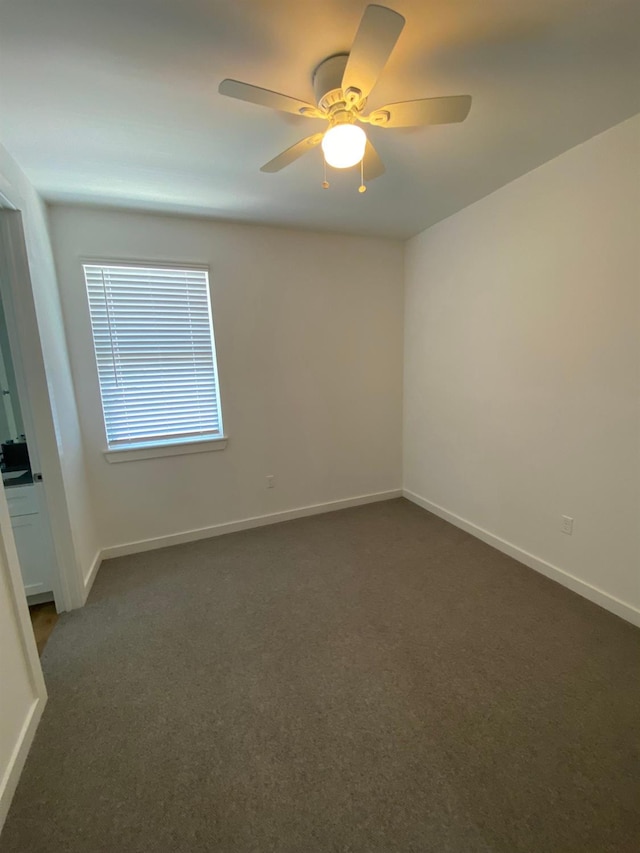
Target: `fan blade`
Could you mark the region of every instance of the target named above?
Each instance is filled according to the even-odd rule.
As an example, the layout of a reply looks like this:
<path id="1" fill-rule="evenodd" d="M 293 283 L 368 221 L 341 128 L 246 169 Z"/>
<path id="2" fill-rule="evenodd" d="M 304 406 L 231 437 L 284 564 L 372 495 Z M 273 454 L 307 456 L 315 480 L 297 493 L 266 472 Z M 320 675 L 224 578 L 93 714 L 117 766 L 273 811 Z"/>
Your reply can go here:
<path id="1" fill-rule="evenodd" d="M 317 133 L 304 139 L 287 149 L 268 163 L 261 167 L 261 171 L 271 173 L 278 172 L 321 143 L 324 133 Z"/>
<path id="2" fill-rule="evenodd" d="M 324 118 L 324 114 L 313 105 L 285 95 L 249 84 L 230 79 L 225 79 L 220 84 L 218 90 L 220 94 L 254 104 L 263 106 L 273 109 L 299 115 Z"/>
<path id="3" fill-rule="evenodd" d="M 415 100 L 388 105 L 370 114 L 367 118 L 373 125 L 389 128 L 454 123 L 463 121 L 469 113 L 472 99 L 470 95 L 461 95 Z M 388 120 L 384 114 L 388 114 Z"/>
<path id="4" fill-rule="evenodd" d="M 371 142 L 367 140 L 363 162 L 363 169 L 365 181 L 370 181 L 382 175 L 385 171 L 385 167 L 377 152 Z"/>
<path id="5" fill-rule="evenodd" d="M 351 87 L 359 89 L 366 98 L 371 92 L 399 37 L 405 22 L 404 17 L 391 9 L 377 5 L 369 5 L 365 10 L 356 35 L 343 76 L 342 89 L 345 90 Z"/>

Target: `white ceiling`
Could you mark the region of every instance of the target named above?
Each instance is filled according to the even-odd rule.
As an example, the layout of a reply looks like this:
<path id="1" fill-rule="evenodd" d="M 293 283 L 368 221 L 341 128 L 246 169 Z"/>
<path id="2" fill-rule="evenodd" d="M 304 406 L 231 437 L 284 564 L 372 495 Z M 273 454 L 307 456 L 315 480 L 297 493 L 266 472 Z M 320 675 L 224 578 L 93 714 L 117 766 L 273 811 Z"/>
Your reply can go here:
<path id="1" fill-rule="evenodd" d="M 319 148 L 277 175 L 260 173 L 260 165 L 324 124 L 221 97 L 216 90 L 221 78 L 232 77 L 312 101 L 311 72 L 325 56 L 348 50 L 367 0 L 0 0 L 0 139 L 46 199 L 201 214 L 229 219 L 407 238 L 582 141 L 640 111 L 640 2 L 636 0 L 386 0 L 388 5 L 405 15 L 408 24 L 368 105 L 433 96 L 469 93 L 474 97 L 469 118 L 462 124 L 413 130 L 368 130 L 388 169 L 363 195 L 357 192 L 358 176 L 353 170 L 331 174 L 331 190 L 321 190 L 322 160 Z"/>

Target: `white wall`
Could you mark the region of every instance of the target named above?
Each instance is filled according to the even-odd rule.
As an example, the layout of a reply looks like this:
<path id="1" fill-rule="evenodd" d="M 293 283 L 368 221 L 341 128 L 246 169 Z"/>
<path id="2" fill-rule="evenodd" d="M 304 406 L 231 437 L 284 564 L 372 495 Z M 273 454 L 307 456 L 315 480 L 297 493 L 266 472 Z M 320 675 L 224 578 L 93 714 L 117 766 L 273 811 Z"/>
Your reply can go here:
<path id="1" fill-rule="evenodd" d="M 401 487 L 401 442 L 403 247 L 399 242 L 319 234 L 167 216 L 127 213 L 55 205 L 48 210 L 79 410 L 102 544 L 111 547 L 282 511 L 396 489 Z M 202 262 L 210 265 L 213 308 L 225 429 L 230 441 L 225 451 L 111 464 L 104 459 L 105 437 L 80 258 Z M 267 474 L 275 474 L 276 488 L 266 490 Z"/>
<path id="2" fill-rule="evenodd" d="M 423 499 L 423 505 L 439 508 L 489 534 L 517 547 L 523 560 L 637 622 L 640 612 L 640 122 L 639 115 L 582 144 L 414 238 L 407 246 L 405 307 L 404 488 Z M 560 515 L 575 517 L 572 537 L 560 532 Z"/>
<path id="3" fill-rule="evenodd" d="M 58 560 L 63 569 L 63 601 L 58 603 L 66 607 L 81 606 L 87 593 L 86 582 L 99 548 L 94 521 L 74 391 L 67 351 L 60 303 L 44 205 L 16 163 L 0 145 L 0 191 L 20 212 L 27 258 L 23 287 L 15 294 L 14 305 L 20 328 L 22 362 L 27 378 L 27 393 L 34 420 L 34 425 L 47 496 L 47 503 Z M 8 239 L 17 245 L 21 237 L 18 222 L 7 223 Z"/>
<path id="4" fill-rule="evenodd" d="M 0 404 L 0 436 L 4 442 L 8 439 L 15 440 L 25 431 L 23 422 L 19 395 L 5 315 L 4 308 L 0 303 L 0 375 L 2 379 L 2 389 L 10 391 L 8 395 L 3 394 L 2 406 Z"/>

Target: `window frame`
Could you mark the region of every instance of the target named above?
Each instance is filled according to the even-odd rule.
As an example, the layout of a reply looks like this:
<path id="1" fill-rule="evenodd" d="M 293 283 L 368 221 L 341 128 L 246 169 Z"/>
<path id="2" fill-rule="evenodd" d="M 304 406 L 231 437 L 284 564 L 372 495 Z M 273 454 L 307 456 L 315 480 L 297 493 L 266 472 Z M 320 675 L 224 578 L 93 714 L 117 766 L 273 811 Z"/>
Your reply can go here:
<path id="1" fill-rule="evenodd" d="M 228 443 L 228 436 L 224 429 L 222 394 L 220 385 L 211 281 L 211 269 L 207 262 L 186 262 L 95 257 L 80 257 L 80 266 L 89 323 L 89 335 L 93 356 L 104 444 L 103 455 L 108 462 L 113 463 L 224 450 Z M 174 270 L 195 270 L 205 272 L 207 276 L 214 372 L 220 418 L 221 432 L 219 436 L 194 437 L 172 441 L 161 441 L 156 444 L 147 443 L 136 446 L 109 447 L 99 370 L 95 343 L 90 301 L 85 273 L 85 265 L 102 267 L 119 266 Z"/>

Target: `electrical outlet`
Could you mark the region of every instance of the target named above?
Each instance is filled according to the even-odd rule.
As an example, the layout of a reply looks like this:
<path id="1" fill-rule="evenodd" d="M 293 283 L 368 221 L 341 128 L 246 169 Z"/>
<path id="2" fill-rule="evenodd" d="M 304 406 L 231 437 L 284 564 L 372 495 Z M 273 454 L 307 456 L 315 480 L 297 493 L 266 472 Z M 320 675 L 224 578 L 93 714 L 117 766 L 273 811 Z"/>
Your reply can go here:
<path id="1" fill-rule="evenodd" d="M 562 516 L 561 526 L 561 530 L 564 534 L 568 535 L 572 535 L 573 529 L 573 523 L 574 519 L 570 517 L 566 516 Z"/>
<path id="2" fill-rule="evenodd" d="M 266 488 L 271 489 L 275 487 L 275 479 L 274 475 L 267 475 L 266 478 Z"/>

